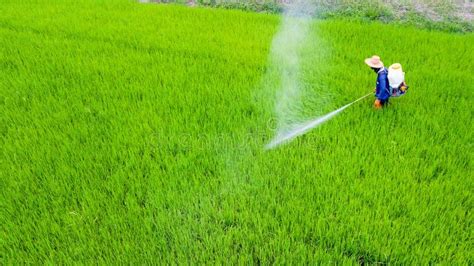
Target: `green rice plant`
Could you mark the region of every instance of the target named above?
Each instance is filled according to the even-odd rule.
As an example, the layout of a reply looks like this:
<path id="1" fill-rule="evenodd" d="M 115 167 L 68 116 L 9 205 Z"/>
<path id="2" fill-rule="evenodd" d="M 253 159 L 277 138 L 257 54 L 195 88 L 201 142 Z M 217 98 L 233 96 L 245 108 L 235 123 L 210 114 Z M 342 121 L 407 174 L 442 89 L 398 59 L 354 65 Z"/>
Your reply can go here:
<path id="1" fill-rule="evenodd" d="M 362 63 L 364 58 L 378 53 L 386 64 L 401 62 L 411 90 L 382 111 L 373 111 L 371 100 L 362 101 L 326 124 L 276 150 L 264 151 L 263 147 L 273 137 L 276 101 L 280 80 L 275 62 L 269 58 L 273 37 L 279 29 L 280 17 L 274 15 L 168 5 L 145 5 L 128 1 L 85 1 L 5 0 L 0 8 L 0 264 L 38 263 L 131 264 L 143 263 L 208 264 L 270 264 L 337 263 L 358 264 L 473 264 L 473 215 L 472 143 L 473 57 L 474 36 L 432 32 L 411 27 L 336 19 L 311 22 L 308 41 L 301 49 L 301 96 L 295 104 L 300 119 L 308 119 L 340 106 L 371 91 L 375 85 L 375 74 Z"/>
<path id="2" fill-rule="evenodd" d="M 316 8 L 309 12 L 316 18 L 342 18 L 356 20 L 370 20 L 386 22 L 394 22 L 424 28 L 450 32 L 464 33 L 473 31 L 473 18 L 474 6 L 471 2 L 462 0 L 379 0 L 375 1 L 371 0 L 290 0 L 205 0 L 169 0 L 165 1 L 151 0 L 141 0 L 141 2 L 163 3 L 167 3 L 171 2 L 196 6 L 196 5 L 229 9 L 235 9 L 268 13 L 284 13 L 285 8 L 303 2 Z"/>

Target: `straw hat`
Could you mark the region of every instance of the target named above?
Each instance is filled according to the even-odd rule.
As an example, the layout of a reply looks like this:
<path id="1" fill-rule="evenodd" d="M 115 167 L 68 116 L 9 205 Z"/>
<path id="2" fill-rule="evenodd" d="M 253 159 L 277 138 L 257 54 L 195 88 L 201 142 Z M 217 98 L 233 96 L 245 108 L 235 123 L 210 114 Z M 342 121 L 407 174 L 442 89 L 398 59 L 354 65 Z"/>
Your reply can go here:
<path id="1" fill-rule="evenodd" d="M 369 66 L 373 68 L 382 68 L 384 66 L 382 61 L 381 61 L 379 56 L 375 55 L 370 58 L 365 59 L 365 63 Z"/>
<path id="2" fill-rule="evenodd" d="M 403 72 L 402 67 L 400 63 L 396 63 L 392 64 L 389 68 L 389 71 L 398 71 Z"/>
<path id="3" fill-rule="evenodd" d="M 402 67 L 400 63 L 395 63 L 390 66 L 388 70 L 388 78 L 390 87 L 395 88 L 399 87 L 402 82 L 403 82 L 405 77 L 405 73 L 403 72 Z"/>

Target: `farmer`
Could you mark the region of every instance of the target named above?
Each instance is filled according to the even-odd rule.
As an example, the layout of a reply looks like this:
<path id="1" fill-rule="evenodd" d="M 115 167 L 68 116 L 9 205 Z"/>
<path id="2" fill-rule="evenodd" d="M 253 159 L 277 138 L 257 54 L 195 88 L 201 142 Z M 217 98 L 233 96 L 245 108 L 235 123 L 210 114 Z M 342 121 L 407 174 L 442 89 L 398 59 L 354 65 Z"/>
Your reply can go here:
<path id="1" fill-rule="evenodd" d="M 375 55 L 370 58 L 365 59 L 365 63 L 374 70 L 377 75 L 375 94 L 376 99 L 373 106 L 377 109 L 381 108 L 388 103 L 390 95 L 389 85 L 388 78 L 388 70 L 384 66 L 382 61 L 381 61 L 379 56 Z"/>

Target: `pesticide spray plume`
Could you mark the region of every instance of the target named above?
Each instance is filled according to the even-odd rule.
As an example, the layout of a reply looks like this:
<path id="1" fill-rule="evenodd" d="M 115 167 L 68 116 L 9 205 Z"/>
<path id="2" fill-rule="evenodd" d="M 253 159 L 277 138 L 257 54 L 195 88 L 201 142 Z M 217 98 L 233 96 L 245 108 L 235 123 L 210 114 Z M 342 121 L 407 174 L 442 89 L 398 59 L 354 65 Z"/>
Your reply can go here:
<path id="1" fill-rule="evenodd" d="M 314 119 L 301 125 L 299 125 L 288 132 L 283 134 L 279 134 L 268 144 L 265 147 L 267 150 L 275 148 L 281 144 L 286 143 L 297 137 L 306 133 L 312 129 L 316 127 L 329 120 L 347 108 L 357 102 L 373 94 L 374 93 L 370 93 L 350 103 L 343 106 L 336 110 Z"/>
<path id="2" fill-rule="evenodd" d="M 283 16 L 280 27 L 273 40 L 270 55 L 272 65 L 278 72 L 281 87 L 277 90 L 275 110 L 275 114 L 277 122 L 277 132 L 275 137 L 270 143 L 265 146 L 265 149 L 272 149 L 301 135 L 332 118 L 356 102 L 361 100 L 369 95 L 364 96 L 334 111 L 304 123 L 296 123 L 302 119 L 299 111 L 303 109 L 301 104 L 304 93 L 303 89 L 300 83 L 300 72 L 302 57 L 302 53 L 307 43 L 315 43 L 315 39 L 310 39 L 312 33 L 311 29 L 313 17 L 316 13 L 319 1 L 315 0 L 296 0 L 288 2 L 284 9 Z"/>
<path id="3" fill-rule="evenodd" d="M 271 78 L 272 73 L 276 72 L 279 78 L 280 87 L 277 91 L 276 96 L 275 113 L 277 124 L 277 130 L 276 137 L 266 148 L 276 146 L 281 138 L 288 139 L 287 136 L 288 129 L 294 128 L 294 124 L 301 119 L 299 112 L 301 109 L 301 100 L 302 96 L 300 80 L 301 64 L 302 58 L 301 54 L 307 43 L 312 43 L 313 40 L 309 38 L 311 33 L 312 17 L 316 9 L 315 0 L 297 0 L 293 1 L 289 1 L 284 7 L 283 15 L 279 29 L 274 38 L 272 44 L 269 57 L 273 72 L 267 73 Z M 305 123 L 301 128 L 307 128 Z"/>

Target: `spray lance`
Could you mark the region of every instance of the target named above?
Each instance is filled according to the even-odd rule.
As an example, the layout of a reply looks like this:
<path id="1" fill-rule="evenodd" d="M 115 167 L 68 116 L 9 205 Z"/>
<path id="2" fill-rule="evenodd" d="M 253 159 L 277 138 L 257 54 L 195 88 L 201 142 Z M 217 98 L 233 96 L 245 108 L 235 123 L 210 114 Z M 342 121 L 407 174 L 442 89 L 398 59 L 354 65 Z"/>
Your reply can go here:
<path id="1" fill-rule="evenodd" d="M 282 134 L 278 134 L 272 141 L 265 146 L 266 150 L 272 149 L 278 146 L 283 143 L 288 142 L 293 139 L 308 132 L 309 131 L 314 128 L 329 120 L 350 106 L 359 101 L 373 94 L 372 92 L 364 96 L 363 96 L 352 102 L 343 106 L 336 110 L 314 119 L 303 124 L 298 126 L 291 130 Z"/>

